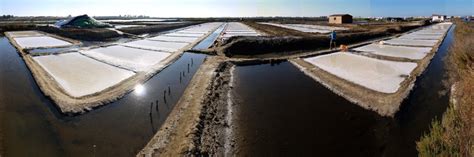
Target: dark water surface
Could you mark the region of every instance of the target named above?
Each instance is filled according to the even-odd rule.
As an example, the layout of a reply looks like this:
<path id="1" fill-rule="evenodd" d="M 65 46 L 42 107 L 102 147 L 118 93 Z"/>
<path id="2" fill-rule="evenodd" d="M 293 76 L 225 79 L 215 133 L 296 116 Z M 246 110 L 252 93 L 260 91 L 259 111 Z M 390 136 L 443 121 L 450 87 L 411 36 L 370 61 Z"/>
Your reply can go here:
<path id="1" fill-rule="evenodd" d="M 120 156 L 133 156 L 144 147 L 161 125 L 172 108 L 181 96 L 192 77 L 204 59 L 205 55 L 186 53 L 174 63 L 153 77 L 143 85 L 144 89 L 142 92 L 131 92 L 123 98 L 115 102 L 80 116 L 70 117 L 61 115 L 49 99 L 43 96 L 23 61 L 5 37 L 0 37 L 0 104 L 5 111 L 0 114 L 3 123 L 5 156 L 12 156 Z M 170 95 L 163 93 L 169 86 L 171 90 Z M 158 111 L 155 101 L 159 100 Z M 180 82 L 179 76 L 185 74 Z M 166 94 L 166 105 L 164 98 Z M 150 106 L 153 101 L 154 105 Z"/>
<path id="2" fill-rule="evenodd" d="M 263 156 L 417 156 L 416 143 L 424 132 L 428 132 L 431 121 L 436 117 L 440 117 L 447 107 L 448 103 L 448 96 L 439 94 L 445 89 L 442 82 L 445 71 L 443 60 L 452 41 L 453 33 L 451 29 L 442 45 L 425 72 L 416 82 L 414 89 L 403 103 L 400 110 L 394 118 L 381 117 L 377 113 L 362 108 L 335 94 L 300 71 L 289 62 L 272 65 L 268 64 L 245 66 L 237 66 L 234 72 L 235 84 L 232 94 L 235 99 L 235 115 L 234 122 L 237 126 L 237 135 L 244 138 L 237 141 L 241 146 L 240 155 Z"/>

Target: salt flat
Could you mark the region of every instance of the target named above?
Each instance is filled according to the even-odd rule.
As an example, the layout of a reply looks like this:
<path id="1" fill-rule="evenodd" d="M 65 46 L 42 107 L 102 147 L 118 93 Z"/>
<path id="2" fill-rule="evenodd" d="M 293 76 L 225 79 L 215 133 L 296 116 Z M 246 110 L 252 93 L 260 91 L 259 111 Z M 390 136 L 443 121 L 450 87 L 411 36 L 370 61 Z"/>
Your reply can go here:
<path id="1" fill-rule="evenodd" d="M 126 43 L 122 44 L 122 45 L 130 47 L 146 49 L 162 51 L 173 52 L 177 51 L 187 46 L 189 43 L 170 42 L 150 41 L 152 40 L 143 39 L 145 40 L 139 40 Z"/>
<path id="2" fill-rule="evenodd" d="M 182 37 L 166 36 L 155 36 L 157 37 L 148 38 L 148 40 L 166 41 L 169 42 L 184 42 L 191 43 L 199 39 L 198 37 Z"/>
<path id="3" fill-rule="evenodd" d="M 411 59 L 417 60 L 422 59 L 431 51 L 431 48 L 417 47 L 396 46 L 389 45 L 375 44 L 370 44 L 368 45 L 356 48 L 353 50 L 369 52 L 373 54 L 384 56 L 397 57 Z"/>
<path id="4" fill-rule="evenodd" d="M 396 38 L 398 39 L 393 39 L 385 41 L 384 42 L 384 43 L 392 45 L 407 46 L 412 46 L 429 47 L 433 47 L 439 41 L 437 40 L 420 40 L 406 39 L 402 39 Z"/>
<path id="5" fill-rule="evenodd" d="M 208 31 L 192 30 L 187 29 L 185 30 L 181 30 L 173 33 L 188 34 L 199 34 L 203 35 L 207 33 L 208 33 Z"/>
<path id="6" fill-rule="evenodd" d="M 79 97 L 92 94 L 98 92 L 115 85 L 135 74 L 134 72 L 126 70 L 106 64 L 82 55 L 78 53 L 67 53 L 67 54 L 40 56 L 32 58 L 50 74 L 65 91 L 65 92 L 74 97 Z"/>
<path id="7" fill-rule="evenodd" d="M 175 33 L 171 33 L 165 34 L 165 36 L 169 36 L 180 37 L 200 37 L 204 35 L 202 34 L 197 34 L 185 33 L 181 33 L 173 32 Z"/>
<path id="8" fill-rule="evenodd" d="M 166 58 L 172 54 L 165 52 L 154 51 L 132 48 L 118 45 L 114 45 L 116 46 L 112 46 L 106 47 L 93 49 L 80 52 L 85 55 L 110 64 L 121 67 L 131 70 L 136 71 L 145 71 L 150 69 L 154 65 L 159 63 Z"/>
<path id="9" fill-rule="evenodd" d="M 301 32 L 312 33 L 328 33 L 332 31 L 333 30 L 347 30 L 347 28 L 341 27 L 324 26 L 320 25 L 299 24 L 282 24 L 263 22 L 265 23 L 260 23 L 263 24 L 271 25 L 275 26 L 289 29 L 296 30 Z"/>
<path id="10" fill-rule="evenodd" d="M 406 39 L 423 40 L 438 40 L 442 38 L 443 36 L 443 34 L 427 34 L 415 33 L 411 33 L 409 34 L 403 35 L 398 38 L 402 39 Z"/>
<path id="11" fill-rule="evenodd" d="M 14 38 L 15 41 L 20 47 L 25 48 L 31 48 L 50 47 L 58 47 L 74 45 L 71 43 L 66 41 L 51 37 L 47 36 L 34 36 L 32 37 L 22 37 Z"/>
<path id="12" fill-rule="evenodd" d="M 221 38 L 226 39 L 227 39 L 234 36 L 260 36 L 260 34 L 250 27 L 242 23 L 238 22 L 230 22 L 228 23 L 227 23 L 226 27 L 224 30 L 222 36 L 221 34 Z"/>
<path id="13" fill-rule="evenodd" d="M 347 53 L 338 52 L 326 55 L 303 59 L 306 61 L 322 69 L 327 72 L 337 76 L 343 79 L 373 90 L 384 93 L 395 93 L 401 85 L 399 84 L 405 80 L 405 76 L 409 76 L 411 72 L 418 65 L 415 63 L 399 62 L 380 60 L 368 57 Z"/>

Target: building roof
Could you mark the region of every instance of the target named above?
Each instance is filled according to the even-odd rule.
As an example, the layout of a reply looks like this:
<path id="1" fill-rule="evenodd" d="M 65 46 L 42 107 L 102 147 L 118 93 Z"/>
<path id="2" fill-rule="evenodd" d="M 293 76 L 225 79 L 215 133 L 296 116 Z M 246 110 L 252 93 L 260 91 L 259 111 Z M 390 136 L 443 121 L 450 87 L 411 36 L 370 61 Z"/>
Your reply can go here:
<path id="1" fill-rule="evenodd" d="M 332 16 L 352 16 L 349 14 L 332 14 L 334 15 L 329 15 Z"/>

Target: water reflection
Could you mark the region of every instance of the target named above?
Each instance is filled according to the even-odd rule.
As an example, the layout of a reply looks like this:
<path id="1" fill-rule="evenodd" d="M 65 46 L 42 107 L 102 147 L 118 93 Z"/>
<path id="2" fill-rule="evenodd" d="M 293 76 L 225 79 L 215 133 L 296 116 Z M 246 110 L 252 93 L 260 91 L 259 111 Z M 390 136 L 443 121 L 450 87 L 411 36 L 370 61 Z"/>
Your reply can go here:
<path id="1" fill-rule="evenodd" d="M 139 84 L 135 86 L 134 89 L 134 93 L 138 96 L 140 96 L 144 94 L 145 92 L 145 87 L 141 84 Z"/>
<path id="2" fill-rule="evenodd" d="M 118 156 L 132 156 L 142 149 L 160 127 L 175 104 L 181 96 L 192 77 L 197 69 L 204 59 L 206 55 L 186 53 L 179 59 L 141 85 L 137 85 L 134 91 L 120 99 L 83 115 L 72 117 L 61 115 L 48 98 L 44 96 L 38 88 L 27 67 L 6 38 L 0 37 L 0 52 L 0 82 L 4 83 L 0 87 L 0 104 L 4 110 L 0 116 L 5 117 L 2 124 L 4 137 L 3 142 L 4 150 L 7 156 Z M 180 81 L 179 77 L 183 71 L 187 71 L 188 65 L 194 61 L 194 66 L 190 66 L 190 73 Z"/>

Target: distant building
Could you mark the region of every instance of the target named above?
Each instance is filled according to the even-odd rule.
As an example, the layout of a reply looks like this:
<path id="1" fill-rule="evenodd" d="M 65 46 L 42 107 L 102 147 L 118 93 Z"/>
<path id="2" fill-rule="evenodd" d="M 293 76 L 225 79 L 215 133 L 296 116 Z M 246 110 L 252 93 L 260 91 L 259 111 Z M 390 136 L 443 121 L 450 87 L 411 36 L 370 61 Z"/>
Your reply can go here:
<path id="1" fill-rule="evenodd" d="M 432 17 L 432 21 L 435 22 L 441 22 L 446 20 L 447 18 L 447 16 L 445 15 L 441 15 L 433 14 Z"/>
<path id="2" fill-rule="evenodd" d="M 335 15 L 330 15 L 329 18 L 329 23 L 332 24 L 337 24 L 352 23 L 353 21 L 353 17 L 351 15 L 347 14 L 333 14 Z"/>
<path id="3" fill-rule="evenodd" d="M 400 22 L 405 21 L 405 19 L 400 17 L 388 17 L 384 18 L 386 20 L 384 21 L 391 22 Z"/>

